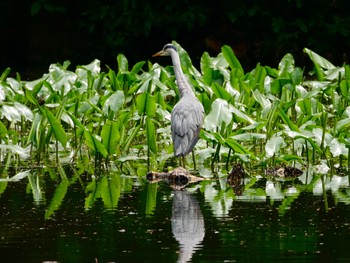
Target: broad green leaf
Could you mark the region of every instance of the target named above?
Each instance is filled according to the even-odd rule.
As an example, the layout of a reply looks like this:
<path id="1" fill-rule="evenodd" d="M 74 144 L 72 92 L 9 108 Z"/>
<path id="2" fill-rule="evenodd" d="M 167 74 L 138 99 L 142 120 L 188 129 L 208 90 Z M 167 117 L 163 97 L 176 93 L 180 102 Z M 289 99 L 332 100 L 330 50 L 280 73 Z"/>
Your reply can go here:
<path id="1" fill-rule="evenodd" d="M 100 73 L 101 69 L 100 65 L 100 61 L 97 59 L 96 59 L 89 64 L 77 67 L 76 73 L 81 79 L 85 79 L 86 80 L 89 76 L 90 73 L 91 75 L 92 76 L 97 77 Z"/>
<path id="2" fill-rule="evenodd" d="M 341 155 L 342 153 L 345 157 L 346 156 L 348 155 L 348 151 L 344 144 L 339 142 L 335 137 L 331 142 L 330 145 L 330 152 L 331 152 L 333 157 L 337 157 Z"/>
<path id="3" fill-rule="evenodd" d="M 349 132 L 350 128 L 350 118 L 345 118 L 347 119 L 339 120 L 336 124 L 336 129 L 337 133 L 340 133 L 342 131 Z"/>
<path id="4" fill-rule="evenodd" d="M 0 182 L 14 182 L 19 181 L 23 179 L 28 177 L 31 174 L 31 170 L 28 170 L 20 172 L 13 176 L 9 178 L 0 178 Z"/>
<path id="5" fill-rule="evenodd" d="M 342 80 L 340 83 L 340 88 L 342 96 L 349 102 L 350 102 L 350 80 Z"/>
<path id="6" fill-rule="evenodd" d="M 297 125 L 296 125 L 292 122 L 288 116 L 283 110 L 284 109 L 279 108 L 279 114 L 282 119 L 283 120 L 285 124 L 287 124 L 289 128 L 293 131 L 301 133 L 300 132 L 300 131 Z"/>
<path id="7" fill-rule="evenodd" d="M 227 126 L 232 120 L 232 110 L 227 101 L 222 99 L 217 99 L 212 103 L 210 112 L 205 118 L 205 122 L 204 126 L 206 130 L 212 131 L 214 132 L 219 128 L 221 127 L 224 122 Z"/>
<path id="8" fill-rule="evenodd" d="M 201 58 L 200 64 L 202 73 L 203 75 L 203 79 L 206 85 L 211 86 L 213 77 L 213 72 L 211 59 L 208 53 L 206 52 L 204 52 Z"/>
<path id="9" fill-rule="evenodd" d="M 230 106 L 232 113 L 236 116 L 234 117 L 241 119 L 239 120 L 243 120 L 251 124 L 255 124 L 257 122 L 251 118 L 245 113 L 235 107 L 231 105 Z"/>
<path id="10" fill-rule="evenodd" d="M 281 76 L 285 77 L 289 77 L 289 73 L 290 75 L 294 70 L 295 63 L 294 59 L 292 55 L 288 53 L 283 57 L 278 66 L 279 72 L 278 74 L 281 78 Z"/>
<path id="11" fill-rule="evenodd" d="M 105 159 L 108 155 L 108 152 L 103 144 L 92 134 L 88 131 L 86 129 L 84 132 L 84 136 L 86 140 L 86 143 L 88 147 L 95 151 L 95 153 L 100 153 Z"/>
<path id="12" fill-rule="evenodd" d="M 232 98 L 231 94 L 227 91 L 221 86 L 218 83 L 214 82 L 211 87 L 212 87 L 212 91 L 213 91 L 217 98 L 223 99 L 229 102 L 230 102 Z"/>
<path id="13" fill-rule="evenodd" d="M 129 71 L 128 70 L 128 61 L 126 57 L 122 54 L 118 54 L 117 58 L 118 66 L 118 73 L 125 72 Z"/>
<path id="14" fill-rule="evenodd" d="M 109 155 L 116 153 L 120 137 L 119 131 L 118 128 L 118 124 L 114 121 L 107 120 L 106 124 L 103 126 L 101 134 L 103 144 L 107 150 Z"/>
<path id="15" fill-rule="evenodd" d="M 145 61 L 141 61 L 137 63 L 133 66 L 133 67 L 130 72 L 133 73 L 138 73 L 142 68 L 146 62 Z"/>
<path id="16" fill-rule="evenodd" d="M 61 124 L 55 116 L 45 107 L 43 108 L 42 108 L 45 113 L 57 140 L 61 143 L 63 147 L 66 147 L 67 141 L 68 141 L 66 133 Z"/>
<path id="17" fill-rule="evenodd" d="M 230 46 L 224 45 L 221 49 L 224 56 L 226 60 L 230 66 L 231 69 L 237 69 L 244 73 L 244 71 L 240 63 L 235 55 L 233 51 Z"/>
<path id="18" fill-rule="evenodd" d="M 8 144 L 0 144 L 0 149 L 5 150 L 9 150 L 16 154 L 18 154 L 21 158 L 26 159 L 31 156 L 30 155 L 29 148 L 24 148 L 18 145 Z"/>
<path id="19" fill-rule="evenodd" d="M 278 153 L 283 147 L 287 146 L 287 144 L 285 142 L 283 137 L 279 136 L 277 137 L 273 137 L 267 141 L 266 146 L 265 144 L 266 157 L 269 158 L 270 158 Z"/>
<path id="20" fill-rule="evenodd" d="M 304 53 L 306 53 L 314 64 L 315 70 L 317 76 L 320 81 L 324 80 L 325 73 L 324 70 L 328 70 L 336 68 L 335 67 L 332 63 L 327 60 L 316 53 L 310 50 L 311 49 L 304 48 Z"/>
<path id="21" fill-rule="evenodd" d="M 244 147 L 233 138 L 231 137 L 230 137 L 226 139 L 226 143 L 231 149 L 235 151 L 235 153 L 246 154 L 250 156 L 252 160 L 253 159 L 256 159 L 255 155 L 248 150 L 248 149 Z"/>
<path id="22" fill-rule="evenodd" d="M 336 67 L 330 62 L 326 59 L 322 57 L 316 53 L 307 48 L 304 48 L 303 52 L 307 54 L 314 63 L 314 64 L 318 64 L 320 66 L 324 69 L 332 69 Z"/>
<path id="23" fill-rule="evenodd" d="M 139 115 L 141 115 L 141 116 L 145 114 L 149 117 L 151 117 L 151 118 L 155 116 L 156 108 L 156 104 L 154 96 L 153 96 L 147 92 L 140 94 L 136 99 L 136 103 Z"/>
<path id="24" fill-rule="evenodd" d="M 103 106 L 103 111 L 104 115 L 108 116 L 109 111 L 111 111 L 115 113 L 119 112 L 118 111 L 123 105 L 125 101 L 125 97 L 124 93 L 120 90 L 118 90 L 110 96 L 108 98 L 105 102 Z"/>

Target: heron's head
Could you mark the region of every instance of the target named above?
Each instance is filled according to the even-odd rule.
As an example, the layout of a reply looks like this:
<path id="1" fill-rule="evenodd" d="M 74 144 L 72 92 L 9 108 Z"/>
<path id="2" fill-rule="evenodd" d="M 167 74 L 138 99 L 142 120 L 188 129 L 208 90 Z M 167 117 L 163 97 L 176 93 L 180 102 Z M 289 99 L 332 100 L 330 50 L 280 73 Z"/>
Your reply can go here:
<path id="1" fill-rule="evenodd" d="M 175 46 L 171 44 L 167 44 L 162 48 L 164 49 L 160 51 L 153 55 L 153 57 L 158 56 L 170 56 L 170 53 L 173 51 L 177 52 L 177 50 Z"/>

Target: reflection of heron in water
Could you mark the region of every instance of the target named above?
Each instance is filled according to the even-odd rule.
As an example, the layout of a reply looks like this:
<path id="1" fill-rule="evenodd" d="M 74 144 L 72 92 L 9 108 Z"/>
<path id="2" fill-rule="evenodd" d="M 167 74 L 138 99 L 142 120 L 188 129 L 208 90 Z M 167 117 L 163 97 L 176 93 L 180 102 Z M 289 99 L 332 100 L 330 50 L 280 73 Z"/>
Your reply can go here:
<path id="1" fill-rule="evenodd" d="M 178 191 L 174 191 L 174 196 L 172 210 L 172 231 L 175 238 L 180 244 L 180 250 L 179 255 L 178 262 L 186 262 L 190 261 L 194 252 L 199 249 L 199 245 L 200 245 L 204 238 L 205 232 L 204 220 L 199 206 L 195 198 L 185 191 Z"/>

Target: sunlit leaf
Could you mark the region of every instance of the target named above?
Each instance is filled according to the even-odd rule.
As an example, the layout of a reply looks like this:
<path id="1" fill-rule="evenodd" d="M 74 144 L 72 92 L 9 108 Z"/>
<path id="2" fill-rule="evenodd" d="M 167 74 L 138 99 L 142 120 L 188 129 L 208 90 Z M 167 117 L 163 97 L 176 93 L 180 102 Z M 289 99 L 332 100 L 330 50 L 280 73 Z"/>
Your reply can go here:
<path id="1" fill-rule="evenodd" d="M 0 182 L 14 182 L 19 181 L 27 177 L 31 174 L 31 171 L 29 170 L 25 170 L 27 171 L 20 172 L 13 176 L 9 178 L 0 178 Z"/>
<path id="2" fill-rule="evenodd" d="M 118 111 L 124 103 L 125 101 L 125 97 L 124 93 L 120 90 L 118 90 L 110 96 L 108 98 L 105 102 L 102 109 L 104 114 L 108 116 L 108 112 L 111 111 L 115 113 L 118 112 Z"/>
<path id="3" fill-rule="evenodd" d="M 119 74 L 120 72 L 124 72 L 128 71 L 128 61 L 126 57 L 122 54 L 119 54 L 117 57 L 118 66 L 118 70 Z"/>
<path id="4" fill-rule="evenodd" d="M 294 67 L 295 63 L 294 59 L 292 55 L 288 53 L 283 57 L 278 66 L 279 72 L 279 76 L 288 77 L 289 77 L 289 73 L 290 74 L 294 71 Z"/>
<path id="5" fill-rule="evenodd" d="M 333 157 L 337 157 L 341 155 L 342 153 L 345 156 L 349 155 L 348 154 L 348 150 L 343 143 L 341 143 L 335 138 L 331 141 L 330 146 L 330 152 L 332 153 Z"/>
<path id="6" fill-rule="evenodd" d="M 30 157 L 29 150 L 29 148 L 24 148 L 18 145 L 6 144 L 0 144 L 0 149 L 7 150 L 9 150 L 16 154 L 18 154 L 21 158 L 25 159 Z"/>
<path id="7" fill-rule="evenodd" d="M 217 99 L 212 103 L 210 112 L 205 118 L 205 123 L 204 125 L 206 129 L 212 131 L 216 131 L 217 128 L 221 127 L 222 123 L 226 123 L 226 125 L 230 123 L 232 119 L 232 109 L 231 111 L 227 101 L 222 99 Z"/>
<path id="8" fill-rule="evenodd" d="M 332 69 L 336 67 L 330 62 L 326 59 L 314 52 L 307 48 L 304 48 L 304 53 L 306 53 L 314 63 L 320 65 L 322 68 L 327 69 Z"/>
<path id="9" fill-rule="evenodd" d="M 282 137 L 278 136 L 279 137 L 275 136 L 277 137 L 273 137 L 267 141 L 266 146 L 265 144 L 266 157 L 270 158 L 271 157 L 277 154 L 283 147 L 287 146 L 287 145 Z"/>

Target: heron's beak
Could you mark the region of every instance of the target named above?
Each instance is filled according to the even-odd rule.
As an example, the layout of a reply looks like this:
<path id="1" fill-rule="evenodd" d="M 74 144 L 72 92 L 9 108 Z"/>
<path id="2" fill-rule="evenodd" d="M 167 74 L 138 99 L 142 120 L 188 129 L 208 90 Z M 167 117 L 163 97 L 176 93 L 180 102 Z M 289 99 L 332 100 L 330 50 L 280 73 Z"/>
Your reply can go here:
<path id="1" fill-rule="evenodd" d="M 152 57 L 162 56 L 166 56 L 166 52 L 165 52 L 162 50 L 152 55 Z"/>

